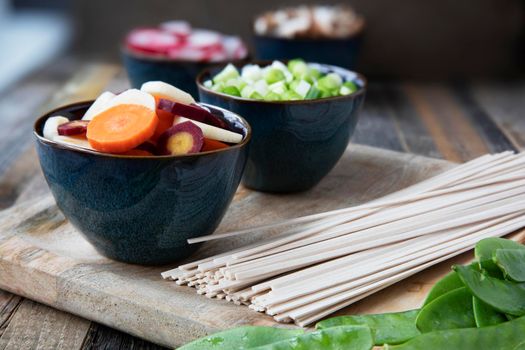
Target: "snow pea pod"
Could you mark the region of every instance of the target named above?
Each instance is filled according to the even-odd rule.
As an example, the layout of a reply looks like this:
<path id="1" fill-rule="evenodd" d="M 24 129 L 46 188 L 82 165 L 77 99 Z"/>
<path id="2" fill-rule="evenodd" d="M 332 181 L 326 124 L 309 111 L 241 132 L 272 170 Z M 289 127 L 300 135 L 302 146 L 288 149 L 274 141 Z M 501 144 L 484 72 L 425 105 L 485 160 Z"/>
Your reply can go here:
<path id="1" fill-rule="evenodd" d="M 360 326 L 352 325 L 350 326 L 344 326 L 329 328 L 308 333 L 284 340 L 279 341 L 256 348 L 253 350 L 350 350 L 371 350 L 374 344 L 372 333 L 369 327 L 365 326 Z"/>
<path id="2" fill-rule="evenodd" d="M 477 327 L 483 327 L 495 325 L 507 321 L 505 314 L 501 313 L 475 296 L 473 296 L 472 299 L 473 309 L 475 321 Z"/>
<path id="3" fill-rule="evenodd" d="M 525 317 L 521 317 L 517 319 L 492 326 L 480 328 L 471 328 L 437 331 L 423 334 L 416 337 L 403 344 L 383 347 L 386 350 L 425 350 L 429 349 L 436 350 L 449 350 L 453 349 L 470 350 L 479 350 L 483 349 L 498 350 L 508 350 L 516 347 L 525 341 Z"/>
<path id="4" fill-rule="evenodd" d="M 519 344 L 511 350 L 525 350 L 525 341 Z"/>
<path id="5" fill-rule="evenodd" d="M 497 249 L 493 258 L 493 260 L 498 267 L 502 270 L 505 276 L 510 279 L 517 282 L 525 282 L 525 249 Z"/>
<path id="6" fill-rule="evenodd" d="M 457 272 L 461 279 L 472 294 L 497 310 L 504 313 L 517 316 L 525 315 L 525 283 L 517 283 L 509 281 L 504 281 L 488 276 L 464 266 L 457 265 L 452 268 Z"/>
<path id="7" fill-rule="evenodd" d="M 517 242 L 511 240 L 500 238 L 494 237 L 482 239 L 478 242 L 475 247 L 475 256 L 478 262 L 480 267 L 484 270 L 491 276 L 501 278 L 502 274 L 500 270 L 497 266 L 492 259 L 495 252 L 499 249 L 520 249 L 525 250 L 525 246 Z"/>
<path id="8" fill-rule="evenodd" d="M 419 310 L 411 310 L 409 311 L 393 313 L 341 316 L 332 318 L 319 322 L 316 326 L 317 329 L 325 329 L 333 327 L 348 325 L 367 325 L 372 331 L 374 337 L 375 345 L 381 345 L 385 343 L 394 344 L 398 344 L 406 341 L 421 333 L 414 324 Z"/>
<path id="9" fill-rule="evenodd" d="M 179 348 L 179 350 L 220 350 L 243 349 L 251 349 L 281 340 L 292 338 L 303 334 L 304 330 L 294 329 L 286 329 L 273 327 L 253 326 L 244 326 L 216 333 L 212 335 L 198 339 Z"/>
<path id="10" fill-rule="evenodd" d="M 452 271 L 437 282 L 433 286 L 427 296 L 423 304 L 423 306 L 428 304 L 440 296 L 458 288 L 465 286 L 457 274 L 453 271 Z"/>
<path id="11" fill-rule="evenodd" d="M 419 313 L 416 319 L 416 327 L 423 333 L 439 330 L 461 328 L 468 328 L 476 326 L 473 310 L 472 301 L 472 295 L 466 287 L 462 287 L 451 291 L 437 298 L 422 308 Z"/>

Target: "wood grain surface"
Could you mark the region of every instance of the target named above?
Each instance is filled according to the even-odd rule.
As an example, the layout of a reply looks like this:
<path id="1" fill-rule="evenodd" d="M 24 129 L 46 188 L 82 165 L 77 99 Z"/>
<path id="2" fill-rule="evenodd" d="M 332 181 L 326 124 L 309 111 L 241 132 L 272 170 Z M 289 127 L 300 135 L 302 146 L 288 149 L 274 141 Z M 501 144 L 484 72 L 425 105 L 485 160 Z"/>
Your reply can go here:
<path id="1" fill-rule="evenodd" d="M 448 84 L 418 84 L 403 82 L 372 82 L 353 142 L 398 151 L 455 161 L 465 161 L 488 151 L 499 151 L 507 149 L 525 149 L 525 119 L 522 115 L 525 108 L 525 83 L 516 82 L 512 83 Z M 31 144 L 31 126 L 36 117 L 43 111 L 74 100 L 83 100 L 95 96 L 105 87 L 117 92 L 128 86 L 121 68 L 110 65 L 86 64 L 70 59 L 64 59 L 22 82 L 0 97 L 0 209 L 6 209 L 15 204 L 24 203 L 47 192 Z M 45 306 L 0 290 L 0 349 L 52 349 L 56 348 L 85 349 L 160 349 L 161 347 L 119 331 Z M 390 303 L 388 298 L 397 292 L 395 287 L 367 299 L 374 307 L 359 302 L 347 311 L 383 311 L 389 307 L 396 309 L 404 306 Z M 415 292 L 422 290 L 428 286 L 416 278 L 405 280 Z M 316 212 L 320 208 L 314 203 L 301 203 L 301 210 Z M 426 272 L 436 280 L 444 271 L 434 267 Z M 253 211 L 250 223 L 263 222 L 266 218 Z M 22 322 L 28 315 L 38 321 L 26 323 Z M 49 327 L 49 319 L 57 323 L 57 327 Z M 244 191 L 239 191 L 238 196 L 243 196 Z M 333 176 L 341 176 L 334 170 Z M 467 253 L 462 259 L 470 258 Z"/>

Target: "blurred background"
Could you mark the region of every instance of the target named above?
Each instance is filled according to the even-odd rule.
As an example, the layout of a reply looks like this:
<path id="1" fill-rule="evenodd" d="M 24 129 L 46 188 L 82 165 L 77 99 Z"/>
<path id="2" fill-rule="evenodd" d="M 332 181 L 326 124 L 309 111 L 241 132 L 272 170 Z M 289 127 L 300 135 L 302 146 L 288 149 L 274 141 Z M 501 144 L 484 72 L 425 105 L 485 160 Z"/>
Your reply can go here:
<path id="1" fill-rule="evenodd" d="M 348 4 L 367 19 L 357 70 L 372 78 L 404 78 L 428 80 L 444 79 L 483 78 L 509 79 L 523 74 L 525 58 L 525 0 L 405 0 L 401 1 L 379 0 L 336 1 Z M 322 1 L 269 0 L 261 1 L 231 0 L 227 1 L 209 0 L 180 1 L 176 0 L 76 0 L 0 0 L 0 91 L 35 70 L 60 56 L 71 55 L 84 60 L 110 61 L 119 62 L 119 45 L 128 30 L 138 26 L 154 26 L 166 20 L 185 19 L 195 26 L 218 30 L 222 32 L 241 35 L 247 44 L 251 46 L 252 22 L 255 16 L 263 11 L 281 6 L 309 3 L 326 3 Z"/>

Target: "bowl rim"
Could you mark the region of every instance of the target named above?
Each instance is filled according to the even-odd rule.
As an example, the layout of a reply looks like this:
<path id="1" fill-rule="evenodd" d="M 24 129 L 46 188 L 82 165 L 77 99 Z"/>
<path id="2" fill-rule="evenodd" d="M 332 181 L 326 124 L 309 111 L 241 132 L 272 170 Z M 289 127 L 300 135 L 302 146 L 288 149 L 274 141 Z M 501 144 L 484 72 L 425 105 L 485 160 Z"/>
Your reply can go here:
<path id="1" fill-rule="evenodd" d="M 363 94 L 367 91 L 368 85 L 368 80 L 363 74 L 338 66 L 314 62 L 305 62 L 308 64 L 315 64 L 330 68 L 335 68 L 349 72 L 357 75 L 358 78 L 363 82 L 363 86 L 359 88 L 356 92 L 346 95 L 323 98 L 304 100 L 273 101 L 252 99 L 229 95 L 224 93 L 215 91 L 203 85 L 203 79 L 205 76 L 210 74 L 211 69 L 217 68 L 219 67 L 209 67 L 202 70 L 197 76 L 195 82 L 199 91 L 201 90 L 212 95 L 226 99 L 231 99 L 239 102 L 248 103 L 261 103 L 271 105 L 290 105 L 311 104 L 351 99 Z M 245 63 L 243 65 L 250 64 L 267 65 L 272 63 L 274 60 L 252 60 Z M 231 63 L 238 68 L 239 68 L 239 63 Z M 279 60 L 284 63 L 290 60 Z M 225 67 L 227 65 L 222 65 L 221 68 Z"/>
<path id="2" fill-rule="evenodd" d="M 168 63 L 189 65 L 190 64 L 200 64 L 212 66 L 219 66 L 230 62 L 241 63 L 244 61 L 250 60 L 251 55 L 250 50 L 247 50 L 246 57 L 240 59 L 216 61 L 217 62 L 202 61 L 182 60 L 168 57 L 163 55 L 150 55 L 132 50 L 127 47 L 125 43 L 121 43 L 120 48 L 121 54 L 127 55 L 133 58 L 158 63 Z"/>
<path id="3" fill-rule="evenodd" d="M 182 159 L 203 156 L 225 152 L 227 152 L 246 147 L 252 136 L 252 128 L 246 119 L 233 112 L 220 107 L 209 104 L 198 102 L 197 104 L 216 109 L 224 113 L 225 112 L 230 114 L 238 118 L 246 129 L 246 134 L 241 142 L 228 147 L 216 150 L 194 153 L 183 155 L 131 155 L 115 154 L 100 152 L 88 149 L 84 149 L 66 144 L 59 143 L 48 139 L 40 135 L 37 131 L 37 126 L 43 123 L 43 120 L 49 118 L 54 114 L 60 115 L 59 112 L 65 109 L 83 105 L 92 104 L 95 100 L 85 100 L 82 101 L 71 103 L 55 108 L 38 117 L 33 124 L 33 134 L 36 138 L 37 142 L 41 142 L 55 148 L 67 150 L 85 154 L 85 153 L 105 158 L 130 159 L 163 159 L 161 160 Z"/>

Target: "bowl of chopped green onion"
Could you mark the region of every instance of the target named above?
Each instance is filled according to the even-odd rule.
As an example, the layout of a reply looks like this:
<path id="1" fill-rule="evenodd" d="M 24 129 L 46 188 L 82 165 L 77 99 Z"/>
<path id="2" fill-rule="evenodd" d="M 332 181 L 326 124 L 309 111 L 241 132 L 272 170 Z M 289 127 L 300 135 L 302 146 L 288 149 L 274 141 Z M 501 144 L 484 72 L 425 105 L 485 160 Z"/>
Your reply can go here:
<path id="1" fill-rule="evenodd" d="M 296 59 L 286 62 L 277 61 L 255 62 L 241 66 L 229 65 L 204 70 L 197 78 L 200 101 L 223 107 L 244 116 L 253 127 L 253 136 L 243 180 L 244 185 L 255 190 L 279 193 L 305 191 L 316 185 L 333 167 L 343 154 L 354 131 L 360 110 L 364 100 L 367 83 L 365 77 L 360 74 L 340 67 L 323 64 L 306 62 L 300 59 Z"/>

